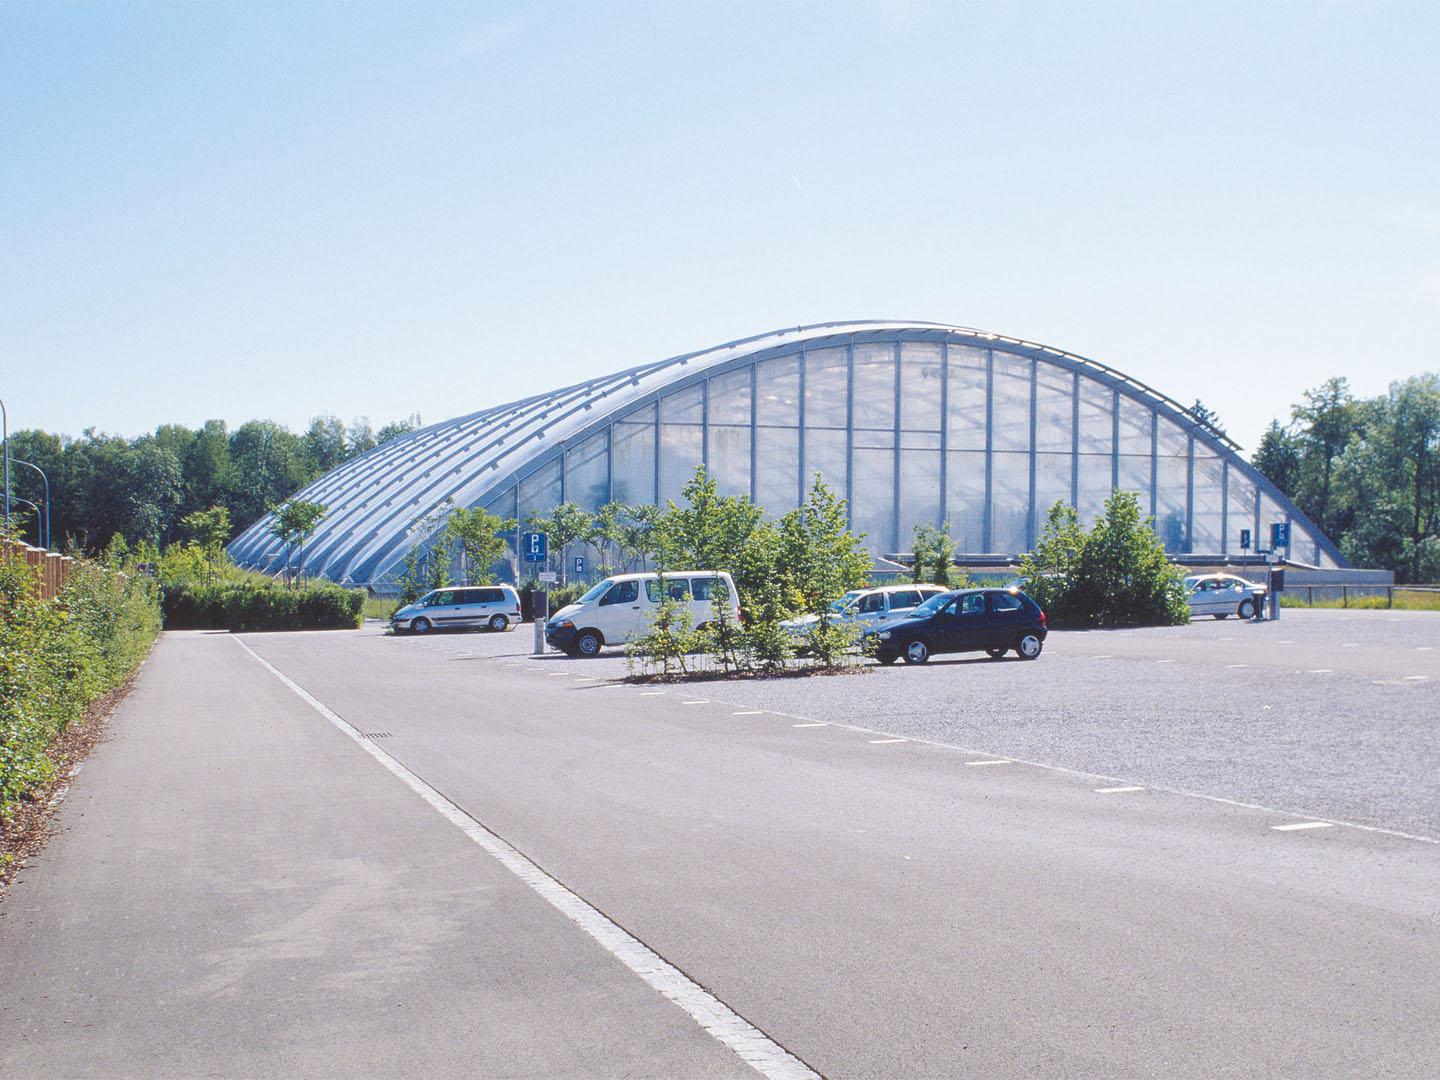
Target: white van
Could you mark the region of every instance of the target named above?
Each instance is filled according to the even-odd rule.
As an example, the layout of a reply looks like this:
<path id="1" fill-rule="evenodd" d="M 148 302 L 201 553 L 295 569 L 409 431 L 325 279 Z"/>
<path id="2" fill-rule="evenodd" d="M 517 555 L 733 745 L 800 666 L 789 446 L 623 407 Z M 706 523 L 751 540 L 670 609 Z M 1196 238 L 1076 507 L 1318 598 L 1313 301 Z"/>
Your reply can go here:
<path id="1" fill-rule="evenodd" d="M 661 575 L 652 572 L 617 575 L 600 581 L 574 603 L 557 611 L 546 624 L 546 639 L 549 644 L 573 656 L 596 656 L 605 645 L 621 645 L 649 632 L 662 597 L 662 587 L 670 599 L 688 604 L 696 628 L 713 620 L 713 596 L 719 589 L 736 621 L 740 618 L 738 594 L 731 577 L 727 572 L 705 571 L 673 571 Z"/>

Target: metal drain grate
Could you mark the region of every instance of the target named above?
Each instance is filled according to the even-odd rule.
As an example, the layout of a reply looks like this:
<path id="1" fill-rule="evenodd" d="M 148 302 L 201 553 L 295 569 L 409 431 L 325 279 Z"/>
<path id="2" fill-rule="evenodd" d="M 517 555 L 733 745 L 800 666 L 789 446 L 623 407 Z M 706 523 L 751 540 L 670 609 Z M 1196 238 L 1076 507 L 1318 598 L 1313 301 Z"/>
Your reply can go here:
<path id="1" fill-rule="evenodd" d="M 380 732 L 362 733 L 361 737 L 365 739 L 380 739 L 393 737 L 393 733 L 387 732 Z"/>

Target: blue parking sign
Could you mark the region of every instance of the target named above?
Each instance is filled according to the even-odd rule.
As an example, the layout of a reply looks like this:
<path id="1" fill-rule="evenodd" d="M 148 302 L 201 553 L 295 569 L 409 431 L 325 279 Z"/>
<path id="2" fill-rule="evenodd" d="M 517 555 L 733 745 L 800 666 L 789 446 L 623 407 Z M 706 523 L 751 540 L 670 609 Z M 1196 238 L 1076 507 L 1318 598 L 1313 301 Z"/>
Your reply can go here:
<path id="1" fill-rule="evenodd" d="M 573 559 L 573 575 L 579 577 L 585 575 L 585 560 L 584 556 L 575 556 Z"/>
<path id="2" fill-rule="evenodd" d="M 1290 542 L 1290 529 L 1289 522 L 1271 522 L 1271 549 L 1276 550 L 1288 547 Z"/>
<path id="3" fill-rule="evenodd" d="M 524 560 L 528 562 L 545 562 L 548 557 L 548 539 L 547 534 L 539 532 L 529 532 L 522 535 L 522 548 Z"/>

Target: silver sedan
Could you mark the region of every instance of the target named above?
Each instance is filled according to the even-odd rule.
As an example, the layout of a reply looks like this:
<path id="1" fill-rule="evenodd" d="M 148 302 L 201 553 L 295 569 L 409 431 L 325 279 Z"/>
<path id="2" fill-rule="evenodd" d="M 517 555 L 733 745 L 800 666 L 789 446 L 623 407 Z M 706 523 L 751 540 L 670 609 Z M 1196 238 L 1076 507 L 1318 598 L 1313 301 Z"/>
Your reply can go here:
<path id="1" fill-rule="evenodd" d="M 1224 619 L 1233 614 L 1243 618 L 1254 617 L 1255 594 L 1257 590 L 1262 594 L 1261 603 L 1267 588 L 1234 575 L 1214 574 L 1189 576 L 1184 579 L 1187 592 L 1187 598 L 1192 616 L 1212 615 L 1217 619 Z"/>

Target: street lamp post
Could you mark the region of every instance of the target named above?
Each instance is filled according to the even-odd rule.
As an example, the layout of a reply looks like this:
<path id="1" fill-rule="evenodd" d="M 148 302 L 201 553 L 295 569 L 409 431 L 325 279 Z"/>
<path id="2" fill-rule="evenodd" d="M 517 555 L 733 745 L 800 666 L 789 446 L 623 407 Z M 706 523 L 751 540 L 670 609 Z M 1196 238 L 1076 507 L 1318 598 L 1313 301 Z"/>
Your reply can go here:
<path id="1" fill-rule="evenodd" d="M 39 474 L 44 486 L 43 545 L 47 550 L 51 550 L 51 539 L 50 516 L 51 498 L 48 477 L 43 470 L 33 463 L 20 459 L 14 459 L 14 464 L 27 466 Z"/>
<path id="2" fill-rule="evenodd" d="M 39 507 L 34 503 L 19 496 L 12 496 L 11 499 L 14 502 L 23 504 L 30 507 L 35 511 L 37 520 L 37 531 L 39 528 L 39 523 L 41 511 Z"/>

